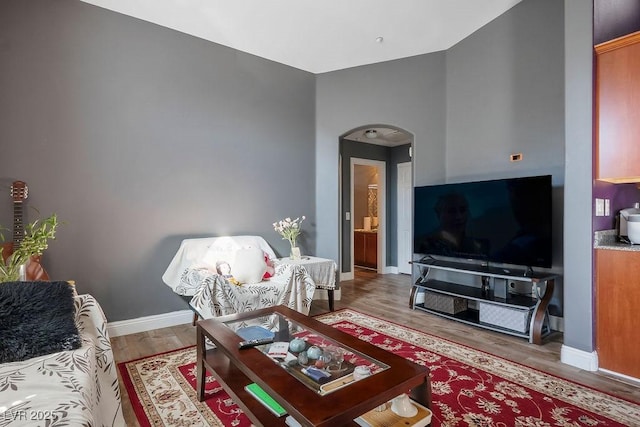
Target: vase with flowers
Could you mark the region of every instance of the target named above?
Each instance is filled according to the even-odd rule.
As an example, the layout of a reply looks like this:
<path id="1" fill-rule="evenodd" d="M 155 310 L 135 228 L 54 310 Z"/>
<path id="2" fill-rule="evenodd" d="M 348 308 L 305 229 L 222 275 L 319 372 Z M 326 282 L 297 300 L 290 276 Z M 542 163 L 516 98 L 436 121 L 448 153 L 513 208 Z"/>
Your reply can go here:
<path id="1" fill-rule="evenodd" d="M 301 233 L 301 224 L 307 218 L 304 216 L 293 219 L 289 217 L 273 223 L 274 230 L 280 234 L 284 240 L 286 240 L 290 243 L 291 249 L 291 259 L 300 259 L 301 255 L 300 248 L 298 247 L 296 242 L 298 237 Z"/>

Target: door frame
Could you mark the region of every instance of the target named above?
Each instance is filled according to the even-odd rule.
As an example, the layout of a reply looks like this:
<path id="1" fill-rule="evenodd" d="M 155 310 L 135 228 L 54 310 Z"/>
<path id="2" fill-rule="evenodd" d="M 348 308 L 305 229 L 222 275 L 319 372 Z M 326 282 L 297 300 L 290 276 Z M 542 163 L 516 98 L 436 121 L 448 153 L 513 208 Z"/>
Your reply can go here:
<path id="1" fill-rule="evenodd" d="M 384 161 L 359 158 L 352 157 L 350 164 L 350 204 L 349 211 L 353 217 L 354 203 L 354 170 L 356 165 L 371 166 L 375 166 L 378 174 L 378 192 L 377 196 L 378 204 L 378 222 L 377 245 L 377 274 L 383 274 L 387 271 L 386 260 L 386 187 L 386 162 Z M 354 275 L 354 222 L 352 217 L 350 221 L 350 271 Z"/>
<path id="2" fill-rule="evenodd" d="M 412 235 L 412 221 L 413 215 L 412 211 L 413 207 L 413 161 L 397 163 L 397 175 L 398 179 L 396 180 L 397 196 L 397 205 L 396 209 L 397 213 L 396 227 L 397 249 L 397 264 L 398 273 L 405 274 L 411 274 L 411 265 L 408 263 L 412 261 L 413 254 Z M 400 197 L 401 193 L 401 188 L 400 171 L 405 168 L 408 169 L 410 178 L 409 183 L 409 187 L 411 190 L 411 194 L 407 201 Z M 403 209 L 408 209 L 408 224 L 404 224 L 410 231 L 407 242 L 402 242 L 402 232 L 403 226 L 401 213 Z M 408 252 L 407 263 L 405 267 L 401 267 L 403 261 L 405 260 L 401 258 L 401 243 L 406 244 L 409 250 Z M 405 202 L 403 206 L 403 201 Z"/>

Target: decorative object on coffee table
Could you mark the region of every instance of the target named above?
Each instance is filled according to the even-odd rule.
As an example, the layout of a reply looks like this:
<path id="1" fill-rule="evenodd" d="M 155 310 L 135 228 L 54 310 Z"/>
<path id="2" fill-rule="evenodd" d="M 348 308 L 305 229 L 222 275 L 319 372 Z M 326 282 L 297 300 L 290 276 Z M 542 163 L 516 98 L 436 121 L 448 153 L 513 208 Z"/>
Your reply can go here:
<path id="1" fill-rule="evenodd" d="M 411 400 L 407 394 L 401 394 L 392 400 L 391 411 L 398 415 L 402 417 L 412 417 L 416 415 L 418 411 L 415 405 L 411 401 Z"/>
<path id="2" fill-rule="evenodd" d="M 388 403 L 366 413 L 354 420 L 359 425 L 366 427 L 378 426 L 393 427 L 424 427 L 430 425 L 432 418 L 432 412 L 427 408 L 414 402 L 411 403 L 416 407 L 416 413 L 411 417 L 406 417 L 398 415 L 391 410 L 391 402 Z M 461 419 L 460 423 L 465 423 Z"/>
<path id="3" fill-rule="evenodd" d="M 303 339 L 299 338 L 296 338 L 292 339 L 289 345 L 289 347 L 290 351 L 295 352 L 300 352 L 304 350 L 306 346 L 306 342 Z"/>
<path id="4" fill-rule="evenodd" d="M 371 371 L 369 367 L 367 366 L 356 366 L 353 373 L 354 380 L 360 380 L 367 377 L 371 375 Z"/>
<path id="5" fill-rule="evenodd" d="M 301 254 L 300 249 L 297 245 L 297 239 L 301 232 L 301 224 L 306 218 L 304 215 L 294 219 L 288 217 L 283 220 L 273 223 L 274 230 L 284 237 L 281 237 L 290 243 L 291 249 L 290 255 L 291 259 L 301 259 Z"/>

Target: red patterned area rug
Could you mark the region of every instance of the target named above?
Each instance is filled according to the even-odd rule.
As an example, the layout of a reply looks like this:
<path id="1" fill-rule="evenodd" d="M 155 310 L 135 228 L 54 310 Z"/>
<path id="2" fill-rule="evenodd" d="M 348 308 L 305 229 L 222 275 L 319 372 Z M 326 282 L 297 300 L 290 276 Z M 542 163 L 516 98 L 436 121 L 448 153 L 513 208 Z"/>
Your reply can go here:
<path id="1" fill-rule="evenodd" d="M 571 427 L 590 426 L 640 426 L 640 405 L 488 354 L 432 335 L 350 310 L 346 309 L 315 317 L 319 320 L 354 336 L 430 368 L 432 385 L 432 426 L 496 427 L 555 426 Z M 208 376 L 206 382 L 207 399 L 202 403 L 197 400 L 195 390 L 195 347 L 192 347 L 119 364 L 129 397 L 141 426 L 250 426 L 249 420 L 214 379 Z"/>

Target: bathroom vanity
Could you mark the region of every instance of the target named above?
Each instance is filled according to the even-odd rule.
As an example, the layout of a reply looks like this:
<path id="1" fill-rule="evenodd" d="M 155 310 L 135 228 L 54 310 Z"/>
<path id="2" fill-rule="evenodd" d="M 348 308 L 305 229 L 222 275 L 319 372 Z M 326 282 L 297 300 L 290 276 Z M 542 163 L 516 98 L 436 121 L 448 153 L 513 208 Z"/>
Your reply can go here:
<path id="1" fill-rule="evenodd" d="M 377 240 L 378 236 L 377 231 L 354 230 L 354 265 L 356 266 L 377 269 Z"/>

